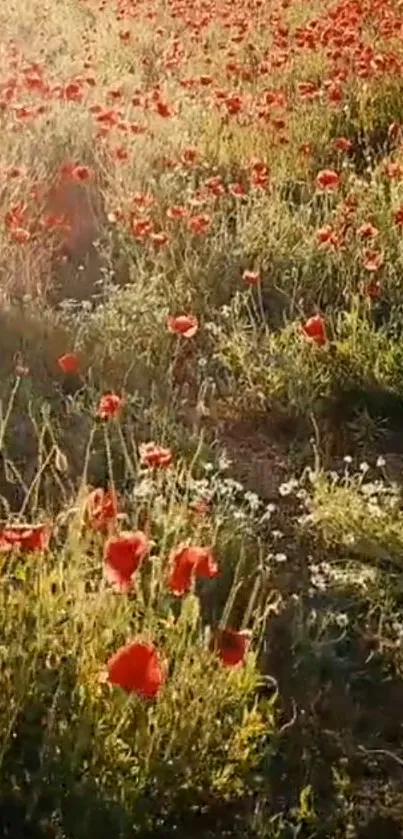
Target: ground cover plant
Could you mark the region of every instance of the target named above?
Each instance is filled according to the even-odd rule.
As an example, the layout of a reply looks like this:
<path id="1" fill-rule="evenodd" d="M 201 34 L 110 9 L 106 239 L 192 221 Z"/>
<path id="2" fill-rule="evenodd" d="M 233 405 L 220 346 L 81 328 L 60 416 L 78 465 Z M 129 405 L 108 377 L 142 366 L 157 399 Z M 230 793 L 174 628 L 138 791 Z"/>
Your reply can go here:
<path id="1" fill-rule="evenodd" d="M 393 839 L 403 834 L 403 722 L 402 475 L 403 411 L 403 6 L 399 0 L 231 0 L 65 0 L 12 0 L 0 7 L 0 503 L 0 835 L 8 839 L 174 837 Z"/>

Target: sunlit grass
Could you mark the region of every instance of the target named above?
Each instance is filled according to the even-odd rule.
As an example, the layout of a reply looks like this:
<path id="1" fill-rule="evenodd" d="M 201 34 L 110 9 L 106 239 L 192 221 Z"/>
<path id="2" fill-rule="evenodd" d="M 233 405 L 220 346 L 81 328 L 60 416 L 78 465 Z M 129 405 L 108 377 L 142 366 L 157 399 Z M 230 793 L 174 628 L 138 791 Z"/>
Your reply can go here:
<path id="1" fill-rule="evenodd" d="M 349 757 L 367 747 L 401 765 L 378 719 L 365 747 L 357 716 L 345 710 L 379 650 L 379 683 L 400 678 L 400 457 L 402 419 L 402 255 L 403 197 L 401 27 L 396 4 L 256 1 L 189 5 L 155 0 L 134 4 L 70 0 L 64 3 L 13 0 L 1 8 L 0 169 L 0 502 L 0 834 L 15 839 L 71 838 L 194 835 L 223 835 L 261 839 L 359 835 L 362 798 L 367 802 L 366 773 L 350 783 Z M 109 657 L 131 640 L 154 645 L 161 658 L 161 689 L 152 701 L 104 681 Z M 104 569 L 109 524 L 114 534 L 142 532 L 151 549 L 125 590 L 117 593 Z M 179 596 L 169 586 L 173 554 L 184 546 L 211 551 L 220 572 L 191 570 L 191 586 Z M 92 491 L 116 494 L 117 508 L 104 532 L 95 529 L 87 508 Z M 230 668 L 217 653 L 217 635 L 226 628 L 240 634 L 241 660 Z M 345 718 L 332 736 L 332 717 L 333 683 L 342 684 Z M 159 468 L 144 462 L 144 444 L 163 455 Z M 398 459 L 396 486 L 383 470 L 390 455 Z M 258 469 L 269 476 L 267 497 L 257 497 Z M 42 524 L 53 532 L 49 549 L 40 545 Z M 107 396 L 106 407 L 117 415 L 100 417 L 100 398 Z M 69 372 L 59 362 L 67 353 L 75 361 Z M 368 695 L 353 699 L 361 711 Z"/>

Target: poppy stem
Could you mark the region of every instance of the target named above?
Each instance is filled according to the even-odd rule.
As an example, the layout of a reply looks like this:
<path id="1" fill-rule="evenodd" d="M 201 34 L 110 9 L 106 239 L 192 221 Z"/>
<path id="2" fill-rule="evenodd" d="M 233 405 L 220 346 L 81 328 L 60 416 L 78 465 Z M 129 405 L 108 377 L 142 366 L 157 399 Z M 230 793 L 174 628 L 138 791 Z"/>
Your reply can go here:
<path id="1" fill-rule="evenodd" d="M 54 456 L 56 450 L 54 445 L 42 463 L 39 470 L 36 474 L 29 488 L 19 512 L 19 516 L 23 516 L 30 500 L 35 490 L 36 497 L 34 505 L 34 509 L 36 509 L 38 505 L 37 505 L 39 486 L 42 477 L 48 466 L 51 462 Z"/>
<path id="2" fill-rule="evenodd" d="M 13 409 L 14 403 L 21 381 L 21 377 L 17 377 L 14 384 L 10 397 L 8 404 L 6 413 L 4 418 L 1 423 L 0 434 L 0 453 L 3 449 L 5 435 L 10 417 Z"/>
<path id="3" fill-rule="evenodd" d="M 136 471 L 131 460 L 126 442 L 120 423 L 117 424 L 119 438 L 121 443 L 123 453 L 125 462 L 129 473 L 132 478 L 136 478 Z"/>
<path id="4" fill-rule="evenodd" d="M 265 324 L 266 322 L 265 310 L 264 309 L 262 291 L 261 282 L 258 283 L 257 291 L 257 295 L 260 315 L 262 319 L 262 323 Z"/>
<path id="5" fill-rule="evenodd" d="M 238 593 L 242 587 L 242 580 L 237 581 L 235 579 L 231 589 L 222 614 L 219 624 L 220 629 L 224 628 L 228 622 L 236 597 Z"/>
<path id="6" fill-rule="evenodd" d="M 81 481 L 81 491 L 85 488 L 87 484 L 87 480 L 89 463 L 91 452 L 92 445 L 97 425 L 96 427 L 95 422 L 91 429 L 88 440 L 85 453 L 84 460 L 84 464 Z"/>
<path id="7" fill-rule="evenodd" d="M 241 629 L 246 629 L 250 620 L 255 605 L 256 599 L 258 595 L 261 584 L 261 576 L 259 573 L 256 577 L 254 585 L 246 608 L 242 621 Z"/>
<path id="8" fill-rule="evenodd" d="M 115 493 L 115 484 L 113 470 L 113 462 L 110 441 L 109 437 L 107 423 L 104 426 L 104 434 L 106 457 L 107 461 L 108 473 L 108 477 L 110 482 L 110 486 L 113 493 Z"/>

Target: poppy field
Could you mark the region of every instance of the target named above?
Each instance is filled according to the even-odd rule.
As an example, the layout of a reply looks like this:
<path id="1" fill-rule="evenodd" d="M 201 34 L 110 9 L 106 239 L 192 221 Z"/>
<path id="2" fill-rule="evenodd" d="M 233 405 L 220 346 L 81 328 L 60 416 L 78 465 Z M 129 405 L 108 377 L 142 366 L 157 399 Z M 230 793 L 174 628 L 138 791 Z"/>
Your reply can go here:
<path id="1" fill-rule="evenodd" d="M 399 0 L 129 0 L 10 0 L 0 11 L 0 839 L 186 839 L 397 839 L 403 833 L 403 4 Z"/>

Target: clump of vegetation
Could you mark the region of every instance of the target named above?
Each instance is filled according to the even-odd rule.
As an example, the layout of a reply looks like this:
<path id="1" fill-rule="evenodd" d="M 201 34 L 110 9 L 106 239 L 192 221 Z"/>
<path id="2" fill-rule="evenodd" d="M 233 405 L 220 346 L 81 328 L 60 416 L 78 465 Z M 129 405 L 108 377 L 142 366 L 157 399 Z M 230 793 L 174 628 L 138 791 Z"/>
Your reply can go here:
<path id="1" fill-rule="evenodd" d="M 252 0 L 199 5 L 66 0 L 62 13 L 54 0 L 33 0 L 28 9 L 17 0 L 1 9 L 0 158 L 0 350 L 0 833 L 9 839 L 85 839 L 89 836 L 224 836 L 260 839 L 391 836 L 403 825 L 401 785 L 401 544 L 403 172 L 401 14 L 394 0 L 354 2 Z"/>

